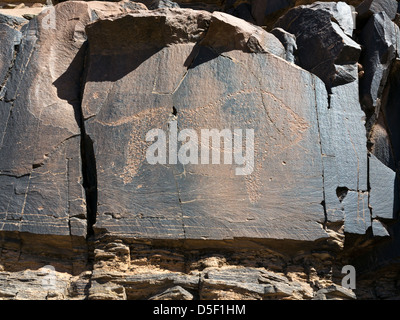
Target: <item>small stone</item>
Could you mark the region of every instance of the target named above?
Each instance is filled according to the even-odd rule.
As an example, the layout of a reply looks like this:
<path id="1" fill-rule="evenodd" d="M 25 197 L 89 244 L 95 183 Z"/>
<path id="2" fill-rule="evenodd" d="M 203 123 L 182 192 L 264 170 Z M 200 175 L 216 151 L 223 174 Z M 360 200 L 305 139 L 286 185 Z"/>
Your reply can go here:
<path id="1" fill-rule="evenodd" d="M 193 300 L 193 295 L 189 292 L 180 286 L 175 286 L 173 287 L 168 289 L 156 295 L 148 299 L 150 300 Z"/>
<path id="2" fill-rule="evenodd" d="M 34 14 L 30 14 L 29 13 L 21 15 L 26 19 L 29 20 L 33 19 L 36 15 Z"/>
<path id="3" fill-rule="evenodd" d="M 376 219 L 373 219 L 372 222 L 372 232 L 374 236 L 380 237 L 384 237 L 391 236 L 382 222 Z"/>

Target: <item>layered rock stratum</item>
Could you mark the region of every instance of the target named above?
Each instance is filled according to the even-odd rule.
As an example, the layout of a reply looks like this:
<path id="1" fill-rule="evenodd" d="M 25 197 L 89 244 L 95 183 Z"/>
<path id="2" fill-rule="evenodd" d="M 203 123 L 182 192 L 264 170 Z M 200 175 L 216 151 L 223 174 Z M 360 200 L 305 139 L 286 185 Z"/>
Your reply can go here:
<path id="1" fill-rule="evenodd" d="M 178 2 L 166 1 L 123 2 L 69 1 L 51 4 L 5 5 L 0 12 L 0 255 L 0 299 L 149 299 L 153 300 L 244 299 L 394 299 L 400 298 L 398 160 L 400 151 L 398 125 L 400 39 L 398 1 L 376 1 L 323 2 L 278 0 Z M 169 139 L 168 151 L 157 150 L 158 163 L 149 162 L 149 131 L 160 129 Z M 227 152 L 238 136 L 241 141 L 253 142 L 240 154 Z M 353 266 L 357 281 L 349 287 L 344 280 L 344 266 Z M 204 129 L 217 131 L 223 144 L 201 139 Z M 172 139 L 185 131 L 198 145 L 179 138 L 173 150 Z M 248 150 L 253 152 L 246 162 L 238 162 Z M 180 147 L 180 161 L 173 156 Z"/>

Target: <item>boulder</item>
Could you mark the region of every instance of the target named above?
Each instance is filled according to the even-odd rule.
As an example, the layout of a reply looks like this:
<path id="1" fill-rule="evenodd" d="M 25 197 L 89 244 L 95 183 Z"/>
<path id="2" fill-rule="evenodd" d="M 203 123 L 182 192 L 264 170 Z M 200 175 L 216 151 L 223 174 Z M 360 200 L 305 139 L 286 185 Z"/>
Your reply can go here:
<path id="1" fill-rule="evenodd" d="M 346 35 L 350 37 L 353 35 L 353 30 L 356 29 L 356 16 L 357 12 L 355 11 L 354 7 L 346 3 L 341 1 L 337 2 L 323 2 L 317 1 L 306 7 L 316 10 L 320 9 L 329 12 L 331 15 L 332 20 L 338 24 Z"/>
<path id="2" fill-rule="evenodd" d="M 299 66 L 313 73 L 323 80 L 330 93 L 332 87 L 345 84 L 354 81 L 353 70 L 361 52 L 361 47 L 345 33 L 337 23 L 333 21 L 334 14 L 334 10 L 325 10 L 326 6 L 301 6 L 291 9 L 276 22 L 275 27 L 279 27 L 294 35 L 296 37 L 298 61 Z M 346 10 L 347 14 L 341 14 L 342 21 L 346 21 L 352 19 L 351 10 Z M 344 29 L 348 31 L 348 27 L 346 23 Z"/>

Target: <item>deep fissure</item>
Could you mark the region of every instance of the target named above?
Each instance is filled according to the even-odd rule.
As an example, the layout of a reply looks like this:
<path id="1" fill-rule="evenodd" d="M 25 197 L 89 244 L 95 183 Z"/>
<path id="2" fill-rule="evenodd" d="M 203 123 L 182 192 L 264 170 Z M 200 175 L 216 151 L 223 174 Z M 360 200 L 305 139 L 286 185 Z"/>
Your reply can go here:
<path id="1" fill-rule="evenodd" d="M 78 91 L 79 101 L 75 107 L 76 118 L 81 132 L 80 148 L 81 162 L 81 169 L 83 182 L 82 185 L 85 191 L 86 205 L 87 233 L 86 240 L 90 240 L 94 235 L 94 231 L 93 227 L 96 222 L 97 210 L 97 172 L 95 155 L 94 151 L 93 142 L 89 135 L 86 133 L 85 126 L 85 121 L 82 108 L 82 103 L 86 73 L 86 68 L 89 50 L 87 41 L 82 45 L 83 63 L 79 77 L 79 84 Z"/>

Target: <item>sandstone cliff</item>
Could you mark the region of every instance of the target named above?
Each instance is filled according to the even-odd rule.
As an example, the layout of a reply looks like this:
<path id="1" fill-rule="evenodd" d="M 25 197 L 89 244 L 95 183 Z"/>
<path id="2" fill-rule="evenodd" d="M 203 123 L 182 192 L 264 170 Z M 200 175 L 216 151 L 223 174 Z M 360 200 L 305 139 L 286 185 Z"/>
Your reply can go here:
<path id="1" fill-rule="evenodd" d="M 397 1 L 375 1 L 323 2 L 274 0 L 232 1 L 158 1 L 124 2 L 70 1 L 51 4 L 5 5 L 0 12 L 0 267 L 0 299 L 186 299 L 394 299 L 400 297 L 399 243 L 400 239 L 398 174 L 400 145 L 398 126 L 400 37 Z M 202 150 L 204 129 L 234 134 L 224 141 L 220 159 L 214 163 L 215 144 Z M 169 143 L 167 150 L 158 149 L 156 164 L 148 160 L 149 134 L 154 128 L 166 133 Z M 343 281 L 343 266 L 354 266 L 357 282 L 348 288 Z M 174 151 L 171 138 L 185 131 L 192 143 L 179 137 Z M 251 144 L 235 154 L 237 137 Z M 250 149 L 251 157 L 239 162 Z"/>

